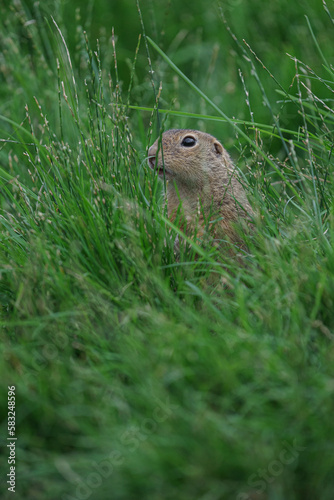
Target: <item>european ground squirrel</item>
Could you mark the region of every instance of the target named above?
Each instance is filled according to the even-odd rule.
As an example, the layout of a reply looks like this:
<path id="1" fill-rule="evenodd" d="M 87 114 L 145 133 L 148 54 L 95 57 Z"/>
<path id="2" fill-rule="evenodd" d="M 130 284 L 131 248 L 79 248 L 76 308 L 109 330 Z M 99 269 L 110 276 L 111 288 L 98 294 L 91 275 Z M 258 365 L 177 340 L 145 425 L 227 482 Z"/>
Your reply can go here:
<path id="1" fill-rule="evenodd" d="M 156 171 L 160 179 L 166 179 L 168 216 L 172 222 L 177 216 L 180 203 L 182 203 L 182 214 L 184 218 L 181 227 L 187 234 L 196 231 L 197 237 L 201 238 L 204 234 L 209 232 L 218 246 L 221 241 L 229 240 L 239 246 L 243 246 L 241 239 L 234 226 L 240 219 L 248 222 L 253 213 L 243 188 L 236 175 L 235 169 L 227 152 L 216 138 L 208 134 L 196 130 L 180 129 L 173 129 L 163 132 L 160 147 L 159 140 L 155 141 L 148 151 L 148 163 L 151 168 Z"/>

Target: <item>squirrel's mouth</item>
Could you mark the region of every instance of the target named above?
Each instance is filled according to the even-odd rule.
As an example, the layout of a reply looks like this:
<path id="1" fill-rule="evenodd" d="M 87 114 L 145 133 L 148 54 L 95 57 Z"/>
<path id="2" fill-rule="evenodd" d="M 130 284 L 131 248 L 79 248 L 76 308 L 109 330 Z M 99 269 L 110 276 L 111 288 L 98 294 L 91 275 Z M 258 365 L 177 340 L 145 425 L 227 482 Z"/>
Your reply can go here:
<path id="1" fill-rule="evenodd" d="M 165 172 L 165 177 L 168 173 L 167 169 L 162 166 L 158 165 L 156 168 L 156 158 L 155 156 L 151 156 L 149 157 L 148 158 L 148 162 L 149 166 L 152 170 L 156 172 L 159 177 L 163 178 Z"/>

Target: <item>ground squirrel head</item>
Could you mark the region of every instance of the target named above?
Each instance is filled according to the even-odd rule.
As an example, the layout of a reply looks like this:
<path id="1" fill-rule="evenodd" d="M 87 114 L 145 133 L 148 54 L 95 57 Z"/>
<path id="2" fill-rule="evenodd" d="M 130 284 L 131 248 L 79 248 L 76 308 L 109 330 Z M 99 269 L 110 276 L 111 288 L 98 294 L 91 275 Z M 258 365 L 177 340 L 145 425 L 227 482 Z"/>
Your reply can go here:
<path id="1" fill-rule="evenodd" d="M 157 172 L 159 177 L 163 179 L 165 174 L 166 180 L 175 180 L 178 185 L 179 182 L 199 188 L 203 188 L 207 181 L 212 175 L 212 170 L 218 165 L 228 168 L 230 164 L 229 158 L 227 153 L 219 141 L 214 137 L 210 135 L 196 130 L 184 129 L 172 129 L 163 133 L 161 140 L 161 145 L 157 139 L 148 151 L 149 156 L 148 161 L 150 167 Z"/>

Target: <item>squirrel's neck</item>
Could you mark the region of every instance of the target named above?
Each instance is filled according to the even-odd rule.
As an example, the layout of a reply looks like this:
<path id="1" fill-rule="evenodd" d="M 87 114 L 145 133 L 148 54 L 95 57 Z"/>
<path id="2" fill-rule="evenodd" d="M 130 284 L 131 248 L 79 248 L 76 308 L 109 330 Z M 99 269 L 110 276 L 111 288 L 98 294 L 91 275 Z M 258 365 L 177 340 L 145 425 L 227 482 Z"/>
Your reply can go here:
<path id="1" fill-rule="evenodd" d="M 167 186 L 168 212 L 168 217 L 173 220 L 180 204 L 182 201 L 182 212 L 188 221 L 195 220 L 200 216 L 203 209 L 206 213 L 212 203 L 212 197 L 210 193 L 210 186 L 207 190 L 205 187 L 194 189 L 194 186 L 179 182 L 176 184 L 174 180 L 169 180 Z"/>

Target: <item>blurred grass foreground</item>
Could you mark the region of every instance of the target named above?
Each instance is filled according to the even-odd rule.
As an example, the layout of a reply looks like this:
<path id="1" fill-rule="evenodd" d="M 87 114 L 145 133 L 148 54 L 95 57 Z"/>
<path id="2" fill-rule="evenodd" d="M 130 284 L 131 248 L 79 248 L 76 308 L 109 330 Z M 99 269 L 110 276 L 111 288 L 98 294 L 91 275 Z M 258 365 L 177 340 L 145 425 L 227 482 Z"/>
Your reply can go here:
<path id="1" fill-rule="evenodd" d="M 333 165 L 334 111 L 334 6 L 332 1 L 307 0 L 300 2 L 251 0 L 160 2 L 65 1 L 43 2 L 12 0 L 1 6 L 0 57 L 0 185 L 0 294 L 2 449 L 1 498 L 13 498 L 8 490 L 7 386 L 16 386 L 16 498 L 40 500 L 132 499 L 229 500 L 333 500 L 334 483 L 334 260 Z M 250 236 L 241 262 L 206 249 L 199 253 L 190 240 L 176 259 L 172 247 L 179 231 L 167 223 L 162 187 L 146 164 L 147 150 L 164 128 L 193 128 L 208 132 L 220 139 L 232 156 L 256 213 L 254 234 Z"/>

